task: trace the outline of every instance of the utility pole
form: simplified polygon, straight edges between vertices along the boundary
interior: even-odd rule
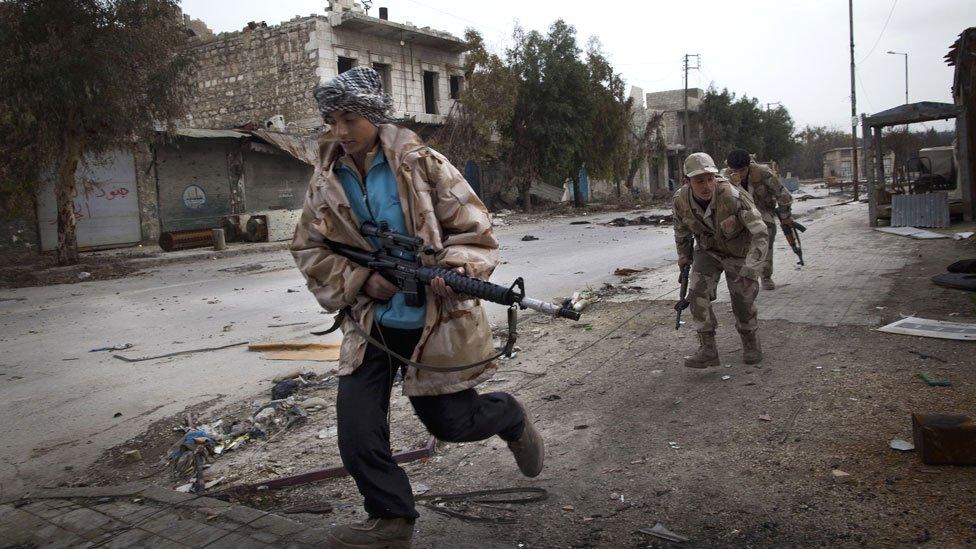
[[[907,105],[909,102],[909,96],[908,89],[909,91],[908,82],[908,53],[891,51],[887,51],[887,54],[896,55],[900,55],[904,56],[905,76],[905,104]]]
[[[685,54],[683,59],[684,81],[683,106],[682,143],[684,149],[680,157],[680,162],[683,166],[684,159],[687,155],[688,145],[688,124],[689,120],[688,105],[688,71],[691,69],[700,69],[700,54]],[[695,66],[690,66],[689,59],[695,58]],[[679,167],[679,170],[684,168]]]
[[[849,0],[849,17],[850,39],[850,67],[851,89],[851,107],[852,141],[852,150],[853,188],[854,200],[859,200],[858,180],[859,178],[858,159],[857,134],[857,125],[858,121],[856,105],[855,72],[854,41],[853,10],[853,0]]]

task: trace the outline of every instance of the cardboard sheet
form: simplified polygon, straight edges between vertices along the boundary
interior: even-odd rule
[[[976,341],[976,324],[949,322],[913,317],[908,317],[877,329],[880,331],[890,333],[947,339],[967,341]]]
[[[282,342],[269,342],[252,344],[248,346],[248,351],[262,352],[262,358],[269,360],[316,361],[330,362],[339,360],[340,344],[336,343],[329,344],[294,341],[284,341]]]

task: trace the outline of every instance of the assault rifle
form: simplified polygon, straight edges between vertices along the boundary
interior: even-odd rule
[[[804,261],[801,241],[799,233],[805,232],[807,228],[794,220],[792,227],[788,225],[783,224],[781,219],[781,228],[785,237],[791,248],[798,257],[799,258],[798,265],[802,266],[805,265]]]
[[[379,245],[375,251],[369,251],[329,240],[323,241],[332,251],[358,264],[375,270],[405,294],[407,306],[420,307],[424,302],[424,287],[439,277],[456,292],[462,295],[508,306],[508,340],[503,350],[493,357],[473,364],[462,366],[433,368],[443,372],[464,370],[487,362],[503,355],[511,357],[516,337],[516,312],[517,308],[534,310],[550,316],[579,320],[581,314],[573,308],[569,299],[559,305],[525,296],[524,280],[519,276],[509,288],[461,274],[452,269],[424,266],[420,259],[420,254],[432,255],[436,252],[424,243],[422,238],[402,234],[390,229],[385,222],[375,223],[367,221],[361,225],[360,232],[365,237],[374,239]],[[432,369],[426,365],[413,362],[394,354],[407,364],[422,369]],[[341,317],[329,331],[312,333],[319,335],[330,332],[338,327]],[[364,331],[362,336],[372,343],[378,344]],[[392,353],[381,343],[382,348]]]
[[[675,327],[677,331],[680,328],[681,322],[681,316],[683,311],[690,306],[690,302],[686,300],[689,280],[690,265],[687,265],[681,268],[679,278],[680,287],[679,296],[679,301],[675,304],[674,309],[676,312],[676,322]]]

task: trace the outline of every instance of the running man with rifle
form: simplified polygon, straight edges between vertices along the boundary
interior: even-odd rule
[[[493,376],[497,368],[491,361],[461,370],[451,367],[477,363],[494,354],[489,320],[479,301],[456,294],[441,276],[419,289],[419,299],[410,299],[378,271],[355,262],[329,248],[329,241],[368,251],[380,248],[378,239],[360,234],[364,222],[422,239],[428,249],[419,256],[423,265],[447,268],[486,281],[500,259],[487,210],[457,169],[443,156],[425,145],[413,131],[391,124],[393,99],[382,90],[381,78],[372,68],[356,67],[315,88],[316,102],[336,142],[323,143],[291,248],[297,264],[317,302],[328,312],[346,311],[341,326],[344,336],[340,352],[337,406],[338,441],[342,462],[357,483],[369,519],[360,524],[339,526],[332,531],[327,542],[333,547],[409,547],[417,514],[408,477],[392,458],[388,420],[389,402],[395,373],[405,365],[395,354],[427,366],[406,368],[403,389],[420,420],[437,439],[450,442],[480,441],[497,435],[507,442],[522,473],[533,478],[543,470],[544,441],[519,402],[509,394],[500,392],[480,394],[473,388]]]
[[[711,304],[716,297],[716,288],[724,271],[738,331],[743,343],[743,360],[747,365],[762,362],[762,352],[757,332],[758,322],[755,302],[759,289],[758,280],[762,270],[767,250],[767,228],[750,195],[718,175],[714,162],[708,154],[699,151],[688,156],[684,164],[686,183],[675,193],[673,202],[674,230],[679,268],[691,267],[687,298],[700,340],[699,350],[685,358],[684,365],[691,368],[704,368],[720,365],[714,333],[718,323]]]
[[[769,166],[755,162],[748,151],[741,149],[734,149],[728,155],[726,161],[728,167],[725,175],[730,181],[750,194],[766,225],[768,234],[768,249],[761,276],[761,287],[765,290],[774,290],[776,286],[772,278],[773,270],[773,245],[776,233],[777,219],[785,231],[795,225],[791,213],[792,195]]]

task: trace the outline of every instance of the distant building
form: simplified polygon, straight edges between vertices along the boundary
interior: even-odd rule
[[[646,106],[649,110],[661,112],[663,116],[662,129],[666,152],[666,165],[657,170],[658,177],[665,177],[680,183],[682,179],[681,166],[682,158],[692,152],[701,150],[702,142],[701,120],[699,113],[701,104],[706,92],[699,88],[688,88],[687,93],[687,113],[685,109],[685,89],[680,89],[646,93]],[[683,128],[687,123],[686,144]]]
[[[833,180],[839,183],[853,182],[852,152],[850,147],[826,150],[823,154],[823,178],[829,181]],[[888,151],[884,156],[884,170],[886,179],[891,182],[895,160],[895,151]],[[867,180],[865,153],[864,148],[858,148],[858,163],[859,181],[863,182]]]
[[[208,37],[203,31],[192,49],[198,62],[188,127],[226,130],[252,124],[298,132],[320,128],[323,124],[311,93],[314,86],[356,66],[371,66],[379,72],[400,116],[422,124],[442,124],[464,85],[462,53],[469,47],[466,42],[446,32],[390,21],[385,8],[380,8],[379,17],[368,16],[357,2],[350,0],[331,0],[327,14],[296,18],[276,26],[253,22],[241,31]]]

